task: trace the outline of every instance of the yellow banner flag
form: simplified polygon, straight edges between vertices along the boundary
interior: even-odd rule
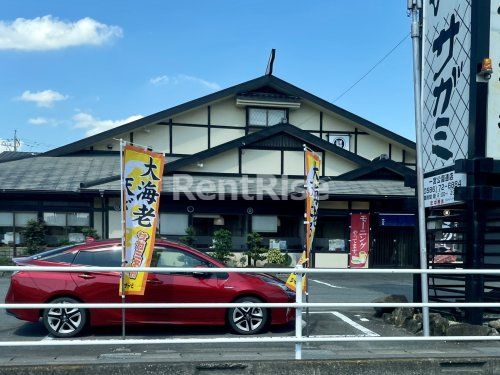
[[[310,259],[310,254],[315,233],[319,204],[319,185],[320,183],[319,176],[321,165],[321,161],[320,156],[307,148],[305,151],[305,173],[306,179],[305,183],[306,193],[306,208],[305,212],[306,236],[306,257]]]
[[[296,292],[296,281],[297,277],[296,273],[291,273],[288,278],[286,282],[286,286],[287,286],[291,289]],[[306,263],[308,259],[307,260],[306,255],[305,251],[304,251],[301,256],[301,257],[298,262],[298,264],[302,265]],[[302,280],[302,290],[307,290],[307,282],[306,275],[303,275]]]
[[[159,205],[165,159],[164,155],[145,150],[138,147],[128,145],[124,148],[123,161],[123,203],[124,227],[124,249],[123,257],[125,266],[132,267],[150,267],[159,213]],[[126,272],[120,286],[120,294],[133,295],[144,295],[147,276],[146,272]]]

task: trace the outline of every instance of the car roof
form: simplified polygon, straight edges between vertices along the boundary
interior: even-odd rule
[[[91,242],[87,242],[79,245],[78,248],[83,250],[84,249],[89,249],[96,248],[108,245],[121,245],[121,238],[112,238],[114,239],[96,240]],[[164,238],[155,238],[155,245],[173,246],[174,247],[192,250],[196,250],[182,243],[176,241],[168,240]]]

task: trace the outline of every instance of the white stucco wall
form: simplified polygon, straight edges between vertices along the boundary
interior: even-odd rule
[[[284,151],[284,175],[304,175],[304,153],[301,151]]]
[[[281,174],[281,151],[255,150],[243,150],[242,159],[242,173],[257,174]]]
[[[223,173],[238,173],[238,149],[233,149],[220,154],[210,158],[200,161],[203,166],[193,165],[187,166],[181,169],[182,171],[187,172],[200,172]]]
[[[241,107],[236,107],[235,102],[235,98],[232,98],[217,102],[211,105],[211,124],[215,125],[236,126],[245,127],[246,123],[246,112],[245,108]]]
[[[355,126],[349,121],[333,115],[329,113],[325,112],[323,115],[323,131],[355,131]]]
[[[208,113],[207,108],[208,107],[205,106],[189,111],[183,113],[176,116],[172,117],[172,121],[175,123],[198,124],[206,125],[208,120]]]
[[[194,127],[180,126],[173,126],[173,153],[184,154],[191,154],[207,149],[208,145],[208,132],[207,128]]]
[[[357,151],[359,155],[368,159],[371,160],[383,154],[389,154],[389,149],[388,142],[381,139],[371,134],[365,134],[363,135],[358,135],[358,146]]]
[[[133,134],[134,143],[136,143],[139,145],[151,147],[155,151],[165,153],[169,153],[169,126],[161,125],[153,125],[145,128],[137,129]]]
[[[325,157],[325,176],[335,176],[351,171],[360,167],[356,164],[346,160],[340,157],[335,154],[328,152],[326,152]]]
[[[214,147],[220,144],[228,142],[234,139],[239,138],[245,135],[245,131],[236,129],[227,129],[211,128],[210,133],[211,131],[211,147]]]
[[[312,106],[307,104],[303,103],[299,109],[289,111],[289,123],[293,125],[302,129],[311,130],[320,130],[320,111]]]

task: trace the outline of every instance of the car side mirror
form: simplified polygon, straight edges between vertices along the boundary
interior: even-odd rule
[[[193,276],[201,278],[208,277],[210,276],[210,273],[202,271],[196,271],[192,272]],[[194,268],[206,268],[206,266],[197,266]]]

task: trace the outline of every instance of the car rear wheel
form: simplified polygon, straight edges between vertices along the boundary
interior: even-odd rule
[[[87,310],[80,308],[65,308],[63,304],[74,303],[79,303],[79,301],[69,297],[61,297],[50,302],[53,303],[60,303],[62,307],[49,308],[44,310],[43,317],[43,323],[51,335],[61,338],[67,338],[77,336],[83,329],[87,321]]]
[[[228,309],[228,322],[231,327],[236,333],[245,335],[256,334],[262,331],[267,324],[269,315],[267,309],[260,307],[252,307],[239,307]],[[237,299],[235,303],[259,303],[263,301],[253,297],[248,296]]]

